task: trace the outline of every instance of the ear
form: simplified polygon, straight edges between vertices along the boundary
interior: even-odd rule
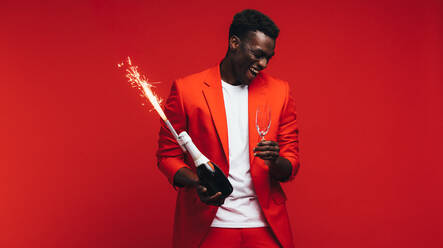
[[[235,35],[232,35],[229,39],[229,44],[230,50],[235,51],[240,45],[241,41],[239,37]]]

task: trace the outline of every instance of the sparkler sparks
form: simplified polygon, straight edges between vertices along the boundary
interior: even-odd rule
[[[156,111],[165,122],[168,121],[160,105],[161,100],[151,91],[152,86],[153,88],[152,83],[148,82],[147,78],[143,75],[140,74],[138,70],[138,66],[133,65],[129,56],[127,62],[123,62],[117,65],[120,68],[127,64],[126,72],[126,76],[131,86],[135,88],[141,92],[141,96],[149,101],[152,105]]]
[[[166,125],[174,137],[178,142],[182,150],[186,151],[182,141],[179,139],[178,135],[164,113],[160,105],[160,99],[152,92],[151,88],[153,87],[151,82],[150,84],[146,77],[138,72],[138,67],[132,64],[130,57],[127,57],[127,63],[123,62],[117,65],[120,68],[127,65],[126,72],[126,76],[131,86],[141,92],[140,95],[143,99],[147,99],[151,103],[154,108]]]

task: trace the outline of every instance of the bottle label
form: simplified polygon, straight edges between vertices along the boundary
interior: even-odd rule
[[[187,132],[184,131],[180,133],[178,137],[184,145],[191,156],[196,166],[197,167],[203,164],[207,164],[210,160],[202,154],[195,145],[190,137]],[[208,168],[208,169],[212,170],[209,168]]]

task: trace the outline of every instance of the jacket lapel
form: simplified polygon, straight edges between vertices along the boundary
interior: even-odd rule
[[[228,141],[228,136],[226,114],[225,110],[223,94],[221,84],[221,79],[219,66],[210,69],[204,81],[204,84],[202,92],[203,94],[209,109],[211,117],[224,152],[227,166],[226,171],[223,169],[224,172],[227,176],[229,172],[229,167],[228,158],[229,154]]]

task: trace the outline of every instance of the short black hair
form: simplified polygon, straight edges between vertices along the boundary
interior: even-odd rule
[[[235,14],[229,30],[229,37],[235,35],[241,38],[250,31],[260,31],[271,38],[275,40],[278,36],[280,31],[276,25],[269,17],[262,13],[256,10],[252,9],[247,9]]]

